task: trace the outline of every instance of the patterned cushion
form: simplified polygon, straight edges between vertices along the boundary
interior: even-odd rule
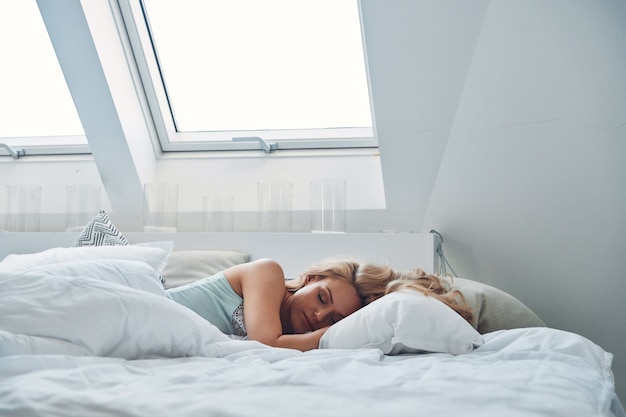
[[[100,210],[96,216],[90,220],[73,244],[74,247],[93,246],[126,246],[130,244],[125,237],[115,225],[110,220],[108,215],[105,210]],[[161,284],[165,285],[165,280],[163,276],[159,276]]]
[[[106,211],[101,210],[85,227],[76,240],[73,245],[74,247],[89,246],[108,246],[127,245],[129,244],[127,240],[114,224],[112,224]]]

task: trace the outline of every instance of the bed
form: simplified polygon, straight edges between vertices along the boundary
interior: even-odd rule
[[[182,285],[213,271],[249,260],[248,254],[229,251],[174,251],[170,241],[132,245],[118,244],[52,248],[38,253],[9,255],[0,262],[0,416],[7,416],[315,416],[326,415],[363,416],[586,416],[626,416],[615,393],[611,354],[581,335],[543,326],[531,312],[504,330],[489,331],[501,312],[520,302],[496,290],[461,278],[451,283],[467,290],[470,300],[482,311],[471,325],[439,302],[411,291],[381,298],[333,326],[321,340],[319,349],[307,352],[268,347],[253,341],[239,340],[222,333],[194,313],[164,296],[165,288]],[[493,303],[494,294],[504,297]]]

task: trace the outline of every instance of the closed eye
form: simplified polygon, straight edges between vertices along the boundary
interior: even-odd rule
[[[327,301],[322,292],[320,291],[319,295],[318,293],[318,298],[320,302],[321,303],[325,305],[327,304]]]

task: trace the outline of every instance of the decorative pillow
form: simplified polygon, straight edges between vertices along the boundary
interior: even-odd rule
[[[109,217],[105,210],[100,210],[96,216],[92,218],[79,235],[73,245],[74,247],[109,246],[125,246],[129,245],[128,241],[116,226],[111,222]],[[162,276],[158,276],[162,285],[165,286],[165,280]]]
[[[233,251],[198,250],[173,251],[162,276],[165,281],[165,289],[178,287],[212,275],[234,265],[249,262],[250,258],[250,254]]]
[[[85,227],[74,242],[73,246],[76,247],[86,246],[129,245],[128,241],[118,229],[110,220],[108,214],[102,209]]]
[[[545,327],[545,323],[528,307],[510,294],[483,283],[461,278],[444,278],[451,284],[451,288],[458,290],[463,294],[468,304],[472,307],[474,314],[472,325],[479,333],[484,334],[492,331],[526,327]]]
[[[65,262],[42,266],[37,266],[29,269],[25,273],[30,274],[62,276],[68,278],[89,278],[114,283],[144,291],[157,295],[167,296],[158,276],[150,265],[144,262],[138,261],[111,259],[103,259],[101,260],[88,260]]]
[[[443,353],[458,354],[471,352],[475,348],[483,344],[482,336],[464,319],[453,310],[440,301],[416,291],[407,290],[388,294],[369,304],[330,327],[320,340],[319,348],[355,349],[360,348],[377,348],[388,354],[436,352]]]
[[[12,254],[5,257],[0,263],[0,272],[24,272],[36,266],[47,266],[67,262],[86,260],[95,260],[114,259],[146,262],[152,268],[157,275],[161,276],[173,248],[173,242],[165,241],[161,242],[152,242],[148,244],[143,244],[123,246],[91,246],[66,248],[62,247],[52,248],[41,252],[29,254]]]

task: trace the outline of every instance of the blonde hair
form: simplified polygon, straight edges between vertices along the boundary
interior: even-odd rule
[[[354,260],[346,259],[328,259],[314,265],[294,279],[286,281],[286,287],[288,291],[295,292],[304,286],[308,276],[318,276],[322,278],[344,279],[354,287],[365,305],[389,293],[406,289],[416,290],[425,295],[430,296],[446,304],[470,323],[473,317],[473,313],[462,294],[456,290],[451,290],[447,283],[434,274],[429,274],[420,268],[409,271],[395,271],[390,266],[370,263],[360,263]]]
[[[348,259],[327,259],[312,266],[297,277],[297,278],[285,281],[285,285],[288,291],[294,292],[305,286],[307,276],[317,276],[321,278],[331,278],[340,279],[346,281],[356,288],[361,297],[361,294],[358,288],[355,278],[357,269],[359,268],[359,263]]]

